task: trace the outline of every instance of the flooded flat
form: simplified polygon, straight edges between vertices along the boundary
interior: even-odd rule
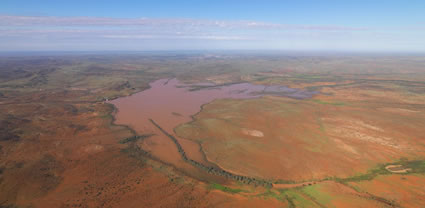
[[[315,94],[314,92],[280,86],[270,86],[256,85],[248,83],[242,83],[220,86],[208,86],[208,84],[198,85],[185,85],[181,83],[176,79],[161,79],[150,83],[151,88],[127,97],[117,99],[109,102],[116,106],[119,111],[116,116],[117,123],[129,125],[140,133],[151,130],[151,124],[146,120],[150,118],[156,121],[165,129],[170,132],[178,125],[191,120],[190,116],[199,112],[202,105],[210,102],[216,99],[229,98],[239,99],[259,97],[265,95],[273,95],[284,96],[294,98],[309,98]],[[195,90],[193,89],[199,86],[204,86],[200,89]]]
[[[110,101],[118,110],[115,116],[117,124],[121,124],[128,125],[140,134],[156,134],[138,144],[145,150],[151,152],[151,154],[161,159],[178,167],[186,166],[180,157],[174,144],[149,121],[150,118],[160,125],[167,132],[175,136],[184,149],[188,157],[192,159],[207,165],[214,165],[208,163],[200,150],[200,146],[195,142],[177,137],[174,133],[174,128],[181,124],[188,122],[192,120],[191,116],[195,114],[201,110],[201,106],[214,100],[227,98],[238,99],[258,98],[264,95],[269,95],[284,96],[299,99],[309,98],[315,94],[314,92],[280,86],[272,86],[256,85],[248,83],[240,83],[220,86],[216,86],[206,83],[194,85],[186,85],[180,82],[176,79],[161,79],[150,83],[150,89],[129,96]]]

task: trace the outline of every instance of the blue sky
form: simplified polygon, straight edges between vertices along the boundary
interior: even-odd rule
[[[258,50],[325,50],[348,51],[425,51],[425,1],[365,0],[352,1],[332,0],[308,0],[276,1],[272,0],[182,1],[118,1],[76,0],[72,1],[30,0],[2,0],[0,8],[0,50],[6,51],[11,50],[19,51],[26,50],[182,50],[225,49],[238,50],[243,49]]]

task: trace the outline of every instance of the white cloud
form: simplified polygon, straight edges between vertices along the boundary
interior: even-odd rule
[[[190,39],[219,40],[249,40],[249,38],[236,36],[223,36],[205,35],[191,36],[185,35],[167,36],[161,35],[163,36],[147,35],[105,35],[101,37],[107,38],[120,39]]]
[[[393,30],[374,28],[351,27],[335,25],[308,25],[280,24],[246,20],[234,21],[191,19],[119,18],[87,17],[5,16],[0,16],[0,50],[25,50],[33,48],[41,49],[44,45],[46,50],[66,50],[70,48],[83,50],[112,49],[118,48],[122,50],[140,48],[140,50],[165,49],[218,49],[222,48],[243,49],[346,49],[357,49],[361,47],[365,49],[377,49],[384,48],[425,50],[424,30]]]
[[[0,17],[0,26],[62,26],[66,27],[83,26],[161,26],[190,27],[208,27],[231,28],[246,28],[281,29],[315,30],[364,30],[367,28],[361,28],[338,26],[324,26],[302,25],[278,24],[274,23],[250,21],[240,20],[242,21],[222,21],[198,19],[185,19],[181,18],[171,19],[137,18],[114,18],[92,17],[63,17],[41,16],[10,16],[4,15]]]

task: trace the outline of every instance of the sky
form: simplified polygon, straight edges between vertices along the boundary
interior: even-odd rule
[[[283,50],[306,51],[356,51],[391,52],[425,52],[425,1],[421,0],[402,1],[398,0],[309,0],[214,0],[207,1],[199,0],[176,1],[166,0],[147,1],[139,0],[101,0],[75,0],[71,1],[59,0],[0,0],[0,51],[141,51],[164,50]]]

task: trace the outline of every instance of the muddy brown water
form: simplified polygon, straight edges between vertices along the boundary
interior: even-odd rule
[[[185,139],[177,137],[174,133],[174,128],[181,124],[188,122],[192,120],[191,116],[195,114],[201,110],[201,106],[214,100],[227,98],[240,99],[257,98],[267,94],[290,97],[297,99],[309,98],[315,94],[314,92],[280,86],[270,86],[258,85],[247,83],[242,83],[219,86],[214,86],[211,84],[205,83],[194,85],[188,85],[181,83],[176,79],[161,79],[150,83],[150,88],[144,91],[129,96],[116,99],[108,102],[116,106],[118,111],[115,115],[116,123],[127,125],[134,129],[138,134],[154,134],[156,135],[144,140],[139,144],[141,148],[149,152],[156,157],[181,169],[191,169],[188,164],[183,161],[177,151],[175,144],[158,130],[148,119],[152,119],[170,134],[174,135],[182,146],[189,158],[197,161],[209,166],[214,166],[214,164],[209,163],[201,151],[198,143]],[[196,171],[194,170],[187,170],[190,172]]]

